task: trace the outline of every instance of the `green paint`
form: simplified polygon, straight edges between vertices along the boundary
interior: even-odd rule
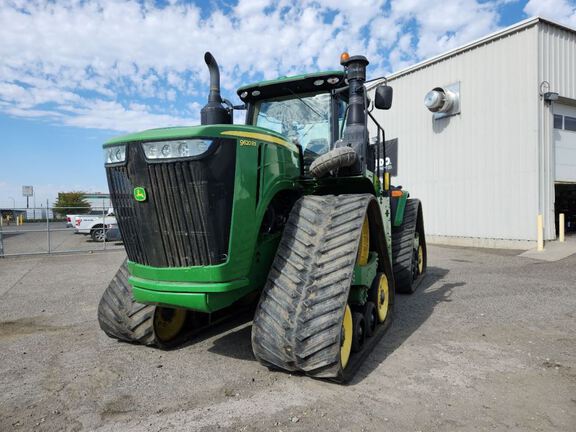
[[[398,227],[402,225],[406,203],[409,195],[407,191],[402,191],[402,196],[398,198],[398,202],[394,219],[393,226]]]
[[[348,299],[348,303],[355,305],[363,305],[367,302],[368,298],[368,288],[365,286],[357,285],[351,287],[349,293]]]
[[[349,294],[349,304],[364,305],[368,298],[368,292],[378,272],[378,255],[374,252],[370,252],[369,259],[366,265],[362,266],[355,266],[352,284]]]
[[[144,187],[135,187],[133,193],[133,195],[136,201],[142,202],[146,201],[147,197],[146,191]]]
[[[228,260],[223,264],[212,266],[173,268],[157,268],[129,262],[128,266],[132,277],[129,281],[135,286],[134,295],[137,301],[147,303],[159,303],[205,311],[205,305],[195,297],[185,297],[184,293],[219,293],[217,304],[228,305],[239,299],[238,295],[262,288],[266,278],[280,239],[280,233],[265,235],[259,234],[264,215],[272,199],[281,191],[294,191],[299,194],[302,188],[298,181],[300,174],[298,154],[288,147],[255,139],[257,146],[241,146],[240,141],[245,137],[240,137],[236,140],[237,150],[236,171],[229,247]],[[237,130],[260,133],[267,132],[261,128],[232,125],[224,127],[212,127],[214,133],[230,130]],[[258,147],[262,158],[261,164],[259,196],[254,193],[257,189]],[[199,133],[206,134],[206,126]]]
[[[197,126],[178,127],[153,129],[112,138],[103,145],[104,148],[120,144],[133,142],[156,141],[201,137],[222,137],[222,132],[227,132],[231,130],[236,130],[244,132],[263,133],[286,141],[286,137],[274,131],[268,129],[246,125],[203,125]]]
[[[247,287],[230,292],[224,293],[210,293],[178,292],[158,291],[143,289],[137,286],[133,286],[133,293],[138,302],[161,304],[167,306],[175,306],[203,312],[214,312],[229,306],[253,290]]]
[[[378,255],[374,252],[370,252],[369,259],[366,265],[362,266],[355,266],[353,280],[352,285],[364,286],[369,288],[371,285],[378,271]]]

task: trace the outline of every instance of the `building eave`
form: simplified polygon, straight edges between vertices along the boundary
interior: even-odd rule
[[[433,64],[442,61],[491,42],[534,26],[540,23],[545,23],[562,29],[570,32],[576,34],[576,29],[559,23],[549,19],[536,16],[527,19],[500,30],[456,48],[422,61],[399,71],[393,73],[385,78],[389,81],[391,81],[405,75],[409,74]],[[384,79],[371,82],[367,86],[368,91],[380,84]]]

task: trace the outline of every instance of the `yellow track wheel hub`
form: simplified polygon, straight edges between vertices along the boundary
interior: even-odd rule
[[[169,342],[179,335],[185,323],[187,312],[183,309],[177,309],[158,307],[157,306],[154,317],[154,330],[157,338],[162,342]]]
[[[362,266],[367,265],[369,257],[370,241],[370,234],[368,216],[366,216],[363,223],[361,232],[360,241],[357,258],[357,265]]]
[[[379,322],[384,322],[388,314],[389,304],[389,287],[388,280],[385,274],[382,274],[379,281],[378,285],[377,302],[377,309]]]
[[[418,250],[418,273],[420,276],[423,272],[424,261],[423,254],[423,249],[421,245],[419,245]]]
[[[341,339],[340,360],[342,369],[344,369],[347,365],[350,357],[352,344],[353,332],[353,323],[351,310],[348,304],[346,307],[342,324]]]

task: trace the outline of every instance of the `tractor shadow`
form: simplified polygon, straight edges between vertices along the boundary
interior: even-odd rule
[[[240,360],[249,360],[256,361],[252,351],[251,338],[252,320],[253,316],[250,316],[246,323],[239,328],[232,331],[217,339],[213,342],[213,346],[208,349],[209,352]]]
[[[368,356],[349,384],[354,385],[360,383],[372,373],[423,324],[434,312],[437,305],[452,301],[451,296],[454,289],[467,284],[463,282],[449,283],[442,283],[449,271],[449,270],[437,267],[428,267],[426,276],[414,294],[408,295],[397,294],[396,298],[394,322],[383,337]]]
[[[465,285],[465,283],[442,283],[449,271],[438,267],[428,267],[426,277],[413,295],[396,295],[396,307],[395,320],[387,332],[366,358],[349,385],[353,385],[359,383],[366,378],[416,331],[434,312],[435,307],[441,303],[450,302],[453,289]],[[214,340],[212,346],[207,350],[213,353],[240,360],[255,360],[252,352],[251,341],[251,321],[253,317],[253,311],[231,322],[225,322],[209,330],[207,334],[202,334],[202,340],[212,337],[225,332],[226,334]],[[195,338],[187,343],[194,343],[199,340]]]
[[[254,309],[252,308],[222,321],[204,330],[186,337],[182,342],[170,349],[179,350],[213,338],[221,334],[222,336],[212,341],[212,345],[208,350],[209,352],[228,357],[240,360],[250,360],[255,361],[252,351],[251,342],[251,325],[254,314]]]

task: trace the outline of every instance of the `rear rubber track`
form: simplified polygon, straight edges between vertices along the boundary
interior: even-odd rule
[[[412,266],[414,257],[413,252],[414,239],[417,228],[418,216],[418,212],[420,201],[416,199],[407,199],[402,225],[392,229],[392,243],[393,261],[394,277],[396,284],[396,292],[403,293],[412,293],[415,291],[422,279],[422,275],[415,280],[413,278]],[[423,234],[421,241],[424,242]]]
[[[326,378],[338,378],[342,376],[340,361],[340,342],[342,322],[354,270],[362,225],[370,202],[374,197],[368,194],[333,196],[305,196],[294,205],[285,229],[255,314],[252,332],[252,345],[255,356],[265,365],[290,371],[300,371],[312,376]]]

